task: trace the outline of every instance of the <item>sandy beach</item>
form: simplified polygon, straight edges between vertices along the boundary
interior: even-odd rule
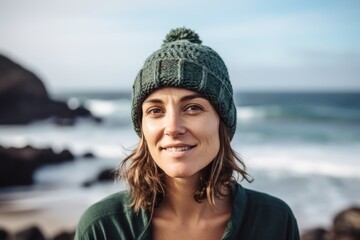
[[[68,205],[64,206],[60,209],[33,209],[25,210],[14,212],[7,212],[2,209],[0,211],[0,226],[11,234],[15,234],[15,233],[33,226],[37,226],[43,233],[47,238],[51,238],[62,232],[73,232],[74,230],[81,211],[79,212],[80,206],[75,205]]]
[[[26,207],[20,208],[17,207],[17,200],[11,200],[4,203],[3,200],[0,204],[0,227],[12,234],[28,228],[30,227],[37,226],[47,238],[51,238],[62,232],[74,232],[78,219],[85,208],[84,204],[77,202],[58,202],[57,207],[51,206]]]
[[[62,232],[73,232],[81,215],[88,206],[115,191],[123,189],[121,184],[115,184],[109,183],[100,185],[90,188],[58,188],[54,189],[50,188],[44,188],[33,190],[7,192],[6,194],[0,192],[0,228],[5,230],[12,234],[36,225],[48,239],[50,239]]]

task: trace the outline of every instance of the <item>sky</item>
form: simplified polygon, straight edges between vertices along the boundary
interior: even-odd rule
[[[187,27],[198,33],[203,43],[218,52],[227,65],[234,90],[243,91],[360,91],[360,0],[229,0],[225,1],[201,0],[184,0],[180,1],[150,0],[117,1],[73,0],[50,1],[46,0],[0,0],[0,53],[32,71],[43,80],[49,92],[58,93],[66,91],[117,91],[130,90],[134,79],[147,57],[160,47],[165,36],[172,28]]]

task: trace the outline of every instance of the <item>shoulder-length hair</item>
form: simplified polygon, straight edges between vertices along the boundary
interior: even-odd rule
[[[159,206],[162,200],[165,195],[166,189],[164,178],[165,173],[157,166],[150,153],[143,134],[136,149],[121,162],[116,172],[118,179],[122,179],[128,184],[130,193],[132,197],[131,207],[137,213],[141,208],[150,211],[155,207]],[[194,200],[200,203],[206,199],[211,206],[215,206],[215,199],[225,196],[224,192],[230,192],[225,190],[229,190],[237,180],[245,180],[249,182],[253,181],[252,177],[247,173],[245,164],[232,148],[230,142],[230,136],[224,123],[220,120],[219,134],[220,140],[220,146],[218,154],[212,162],[201,171],[200,178],[200,184],[197,190],[194,194]]]

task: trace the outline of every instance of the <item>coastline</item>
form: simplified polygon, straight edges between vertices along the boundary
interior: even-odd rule
[[[114,192],[123,190],[123,185],[111,184],[101,184],[88,188],[81,188],[74,189],[66,188],[62,188],[55,190],[44,189],[36,191],[4,193],[0,191],[0,230],[6,231],[11,237],[18,233],[32,228],[36,226],[46,239],[56,239],[57,236],[64,235],[68,236],[60,239],[73,239],[77,223],[84,211],[92,204]],[[352,206],[348,206],[338,210],[328,221],[329,224],[315,224],[305,226],[301,224],[304,220],[295,215],[298,218],[299,228],[301,235],[310,233],[320,230],[331,229],[331,225],[337,213],[338,213]]]

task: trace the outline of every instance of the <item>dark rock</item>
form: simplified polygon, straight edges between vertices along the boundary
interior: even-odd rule
[[[93,153],[89,152],[88,152],[84,154],[83,153],[83,158],[95,158],[95,155]]]
[[[359,240],[360,238],[360,207],[358,206],[354,206],[345,209],[341,211],[334,217],[332,226],[329,232],[329,236],[328,240]]]
[[[23,185],[29,185],[33,183],[33,174],[35,170],[42,166],[49,164],[56,164],[68,161],[74,160],[74,155],[68,150],[64,150],[59,153],[55,153],[52,148],[38,149],[28,146],[21,148],[13,148],[15,147],[5,148],[0,145],[0,187],[5,187]]]
[[[46,239],[40,229],[36,226],[32,226],[19,232],[15,234],[14,239],[17,240],[44,240]]]
[[[326,230],[323,228],[312,228],[314,229],[310,229],[303,232],[301,236],[301,240],[325,240],[326,238],[327,230]]]
[[[22,159],[12,155],[8,153],[2,148],[0,148],[0,187],[4,187],[22,185],[29,185],[33,183],[33,173],[36,168],[36,164],[33,162],[26,161]]]
[[[100,182],[109,181],[113,181],[114,179],[114,174],[113,169],[106,169],[102,171],[101,171],[97,178],[98,181]]]
[[[73,240],[75,235],[75,232],[62,232],[60,233],[53,238],[52,240]]]
[[[9,239],[9,233],[4,229],[0,228],[0,240],[5,240]]]
[[[83,183],[82,186],[85,187],[90,187],[95,184],[101,182],[113,181],[114,179],[114,170],[112,169],[106,169],[102,171],[98,174],[98,175],[96,179],[89,180]]]
[[[92,116],[88,110],[81,106],[75,109],[70,109],[66,103],[57,101],[51,99],[42,81],[33,73],[14,62],[4,56],[0,55],[0,124],[26,124],[37,120],[41,120],[51,118],[59,125],[74,125],[76,117],[89,117],[93,119],[97,122],[100,122],[101,120]]]
[[[48,94],[44,85],[40,79],[34,74],[20,66],[4,56],[0,55],[0,92],[1,100],[6,99],[14,101],[25,98],[26,99],[36,99],[41,100],[48,99]]]
[[[88,188],[89,187],[90,187],[95,184],[95,181],[93,180],[87,180],[89,181],[84,181],[86,182],[82,183],[82,187]]]

